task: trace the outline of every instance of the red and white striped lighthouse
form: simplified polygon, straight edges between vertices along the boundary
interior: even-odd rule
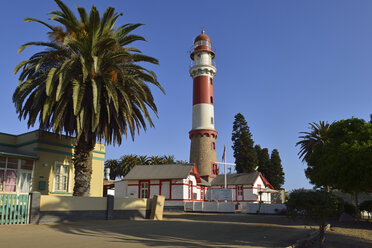
[[[213,52],[210,38],[205,34],[203,29],[201,34],[195,38],[193,51],[190,56],[194,62],[189,71],[190,75],[193,79],[193,99],[192,122],[192,130],[188,133],[191,140],[190,157],[190,163],[196,163],[200,176],[209,181],[210,181],[215,177],[218,172],[216,161],[216,146],[215,141],[217,137],[217,132],[214,127],[214,110],[213,87],[213,81],[216,71],[216,67],[211,64],[216,54]]]

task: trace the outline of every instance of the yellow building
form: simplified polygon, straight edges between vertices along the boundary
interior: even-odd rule
[[[48,132],[37,130],[19,135],[13,135],[0,133],[0,193],[6,192],[13,193],[25,193],[33,191],[38,191],[45,195],[49,194],[62,195],[72,195],[74,184],[74,170],[72,160],[74,149],[74,138],[65,136],[61,136]],[[102,197],[103,187],[105,145],[98,142],[94,149],[92,159],[92,174],[90,186],[90,196]]]

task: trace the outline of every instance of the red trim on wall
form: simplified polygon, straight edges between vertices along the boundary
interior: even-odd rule
[[[244,202],[244,189],[243,185],[241,185],[242,187],[242,199]]]
[[[170,190],[169,194],[170,198],[169,200],[173,199],[172,198],[172,180],[170,180],[170,184],[169,185],[170,189],[168,190]]]
[[[235,191],[236,194],[236,201],[238,201],[237,188],[236,186],[235,189],[236,193]]]
[[[197,184],[198,183],[201,183],[201,179],[199,173],[197,169],[196,163],[194,163],[194,165],[190,172],[189,173],[190,175],[194,175],[196,179]]]

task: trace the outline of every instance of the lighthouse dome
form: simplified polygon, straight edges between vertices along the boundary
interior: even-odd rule
[[[194,43],[198,41],[201,41],[202,40],[211,42],[211,40],[208,35],[204,34],[204,30],[202,33],[202,34],[199,35],[195,38]]]
[[[198,52],[206,51],[211,54],[213,60],[214,59],[215,55],[213,51],[212,52],[212,47],[211,40],[208,35],[205,34],[204,30],[202,30],[201,34],[196,37],[194,41],[193,51],[191,52],[190,56],[194,61],[194,55],[197,51]]]

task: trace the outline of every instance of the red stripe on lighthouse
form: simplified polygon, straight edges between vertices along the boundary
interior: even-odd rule
[[[208,76],[199,76],[194,78],[193,83],[193,105],[203,103],[208,103],[213,105],[213,84],[211,84],[211,78]]]

